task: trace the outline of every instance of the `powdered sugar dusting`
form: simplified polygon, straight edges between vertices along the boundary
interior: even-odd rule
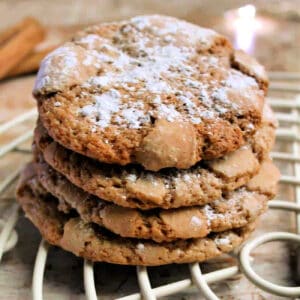
[[[86,82],[84,86],[88,87],[90,86],[94,86],[103,87],[108,85],[111,80],[112,79],[108,76],[99,76],[95,77],[92,77]]]
[[[46,56],[42,62],[39,70],[35,84],[34,90],[40,90],[49,85],[59,86],[62,84],[61,81],[64,83],[70,72],[73,76],[78,77],[78,72],[77,68],[79,64],[76,51],[72,45],[65,45],[55,50]],[[59,67],[59,72],[56,73],[56,68]]]
[[[160,118],[164,118],[168,120],[170,122],[172,122],[181,118],[181,116],[179,112],[175,109],[174,105],[171,104],[171,105],[160,104],[158,107],[158,115]]]
[[[258,87],[258,85],[256,81],[251,77],[247,76],[244,76],[241,72],[234,70],[232,70],[226,80],[225,85],[228,87],[238,90],[242,90],[247,89],[253,87]]]
[[[137,175],[132,173],[133,174],[128,174],[126,177],[127,180],[134,182],[137,180]]]
[[[96,45],[102,41],[103,41],[103,37],[102,39],[99,35],[93,34],[89,34],[83,37],[78,41],[77,42],[83,45],[88,49],[95,49]]]
[[[163,21],[160,15],[153,15],[151,16],[143,16],[135,17],[130,20],[139,30],[146,30],[150,31],[154,34],[160,36],[169,37],[173,35],[183,35],[187,37],[191,41],[196,41],[204,43],[208,43],[216,36],[216,32],[212,30],[204,28],[199,27],[184,21],[180,21],[174,18],[170,17],[164,17]]]
[[[98,95],[94,96],[95,102],[93,105],[86,105],[79,111],[83,116],[87,116],[94,121],[96,125],[105,128],[110,124],[111,120],[112,114],[118,112],[119,110],[120,93],[116,90],[113,89],[99,96]]]
[[[190,116],[192,123],[197,124],[201,123],[203,117],[204,118],[211,118],[215,117],[215,115],[213,111],[205,110],[202,109],[196,105],[194,101],[190,100],[195,97],[189,92],[185,93],[187,94],[181,94],[178,98],[183,104],[185,108],[188,112]]]
[[[66,72],[72,68],[76,67],[78,63],[77,56],[75,51],[73,51],[71,47],[63,46],[65,47],[62,47],[58,48],[48,55],[46,59],[51,60],[51,58],[60,58],[62,59],[62,63],[65,68],[67,68],[67,70],[61,70]]]
[[[198,180],[199,182],[199,177],[201,176],[198,172],[192,173],[191,171],[187,171],[181,170],[180,172],[176,172],[172,177],[173,182],[174,180],[175,185],[180,184],[183,182],[188,185],[197,184]]]
[[[256,81],[252,77],[246,76],[242,73],[236,70],[230,70],[225,80],[221,82],[223,84],[218,88],[214,89],[211,95],[215,101],[214,106],[215,110],[222,114],[226,113],[230,107],[232,109],[238,110],[237,104],[232,102],[228,96],[228,92],[233,90],[243,96],[252,100],[251,98],[254,94],[249,91],[254,88],[258,89],[258,85]]]
[[[204,212],[207,218],[207,221],[209,226],[211,225],[211,221],[212,221],[218,218],[223,218],[226,216],[223,214],[217,214],[210,205],[205,205],[204,208]]]
[[[143,243],[138,243],[136,247],[138,249],[136,250],[142,251],[146,248],[145,247]]]
[[[215,243],[218,245],[229,245],[230,243],[230,239],[228,237],[224,237],[222,238],[217,238],[215,239]]]
[[[143,16],[138,16],[130,19],[131,23],[135,25],[139,30],[144,30],[147,26],[148,28],[150,24],[148,19]]]
[[[128,103],[122,103],[120,99],[120,94],[117,90],[113,89],[100,95],[94,96],[95,102],[91,104],[86,105],[79,110],[79,112],[82,116],[87,117],[96,125],[102,128],[106,128],[108,126],[113,123],[117,124],[121,126],[132,128],[139,128],[142,124],[150,122],[150,116],[145,114],[143,108],[144,105],[143,102],[138,101],[129,107]]]
[[[184,174],[183,176],[183,180],[186,182],[191,182],[191,176],[188,174]]]
[[[114,60],[113,64],[118,70],[114,72],[107,72],[106,75],[90,79],[87,84],[92,84],[101,81],[102,84],[107,85],[112,85],[121,87],[127,89],[129,84],[133,84],[144,83],[145,89],[152,93],[171,93],[175,91],[170,87],[166,81],[162,80],[162,74],[170,72],[170,67],[175,67],[183,63],[183,61],[187,59],[188,55],[188,50],[168,45],[164,47],[155,47],[147,49],[147,56],[138,59],[127,55],[119,53],[118,59]]]
[[[146,86],[145,86],[150,92],[155,93],[162,93],[162,92],[166,93],[170,93],[172,91],[169,85],[165,82],[153,79],[154,80],[149,80],[146,82]]]
[[[225,66],[221,56],[210,54],[206,51],[218,36],[214,31],[202,28],[174,18],[154,15],[136,17],[113,26],[101,25],[84,36],[77,37],[72,44],[61,47],[54,55],[49,62],[44,61],[44,69],[49,65],[54,65],[52,58],[60,62],[58,78],[60,83],[69,80],[69,86],[80,83],[83,89],[81,95],[85,99],[84,106],[77,112],[92,122],[91,128],[95,133],[95,125],[99,128],[106,128],[111,125],[118,125],[119,127],[137,129],[151,122],[150,118],[157,119],[165,119],[170,122],[181,120],[188,121],[194,124],[199,124],[207,119],[216,119],[229,110],[239,110],[238,105],[233,103],[228,95],[228,91],[233,89],[242,90],[247,97],[249,88],[257,87],[255,80]],[[38,89],[46,85],[49,78],[47,69],[44,75],[38,82]],[[216,70],[221,73],[220,78],[215,78],[212,71]],[[87,78],[83,81],[76,78],[82,75]],[[89,73],[89,68],[95,70]],[[200,54],[203,48],[204,54]]]
[[[201,226],[202,223],[200,218],[196,216],[194,216],[191,218],[191,222],[190,222],[192,226],[198,227]]]
[[[137,102],[133,105],[129,107],[129,106],[125,104],[122,108],[119,116],[116,117],[115,121],[120,125],[125,122],[125,127],[126,125],[130,128],[140,128],[142,124],[147,123],[150,121],[150,116],[145,114],[143,108],[144,104],[141,102]]]
[[[211,95],[213,99],[219,101],[223,103],[229,103],[229,100],[227,94],[227,90],[223,88],[218,88],[220,89],[215,89],[212,94],[213,95]]]

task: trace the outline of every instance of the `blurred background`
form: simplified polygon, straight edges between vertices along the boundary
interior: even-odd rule
[[[30,62],[24,61],[31,53],[21,59],[12,70],[11,74],[6,74],[0,82],[0,122],[7,120],[14,114],[34,105],[30,95],[34,77],[25,75],[35,72],[42,56],[69,38],[75,31],[88,25],[106,21],[118,20],[141,14],[151,14],[156,13],[170,15],[185,19],[200,25],[213,28],[229,37],[236,47],[244,50],[252,54],[270,70],[296,72],[300,70],[300,60],[296,58],[300,52],[300,0],[260,0],[256,1],[222,0],[215,1],[207,0],[170,0],[166,1],[154,0],[82,0],[65,1],[55,0],[50,1],[26,0],[0,0],[0,32],[8,31],[27,17],[34,17],[45,28],[45,36],[32,51],[37,51],[40,57],[35,57],[35,66]],[[0,39],[0,64],[1,60],[1,38]],[[27,66],[27,70],[22,69]]]
[[[154,0],[82,0],[65,1],[55,0],[50,1],[26,0],[0,0],[0,32],[8,31],[27,17],[34,17],[44,27],[45,35],[32,51],[34,55],[36,50],[39,57],[34,56],[35,64],[26,60],[32,53],[22,58],[6,76],[2,76],[0,83],[0,122],[7,120],[14,114],[34,105],[30,96],[34,77],[25,75],[36,72],[41,57],[70,37],[75,31],[88,25],[106,21],[119,20],[141,14],[165,14],[178,17],[200,25],[213,28],[229,37],[234,44],[236,48],[240,48],[252,54],[270,70],[296,72],[300,70],[300,60],[296,58],[300,52],[300,0],[260,0],[256,1],[222,0],[215,1],[207,0],[170,0],[166,1]],[[1,36],[0,36],[0,65],[1,61]]]
[[[236,48],[240,48],[253,55],[271,72],[286,71],[293,79],[293,74],[300,75],[300,0],[260,0],[256,1],[218,0],[84,0],[63,1],[59,0],[46,1],[30,0],[0,0],[0,127],[5,122],[35,107],[35,102],[31,93],[39,63],[42,57],[71,37],[74,32],[88,25],[106,21],[119,20],[142,14],[164,14],[178,17],[205,27],[210,27],[228,36]],[[20,218],[17,227],[19,241],[15,249],[5,255],[0,266],[0,299],[31,299],[31,276],[37,248],[41,237],[26,219]],[[46,299],[85,299],[82,280],[82,261],[60,250],[52,249],[47,263],[44,290]],[[297,274],[293,273],[293,250],[279,243],[262,246],[254,254],[258,270],[265,278],[284,285],[296,285]],[[134,268],[100,264],[96,270],[96,284],[104,299],[108,299],[138,291]],[[287,299],[262,292],[242,276],[238,276],[213,286],[214,290],[225,299]],[[184,266],[150,268],[151,282],[155,286],[189,277],[188,267]],[[295,220],[285,213],[273,211],[265,216],[263,224],[256,234],[266,231],[275,230],[286,231],[295,230]],[[0,179],[4,179],[19,166],[24,164],[24,153],[30,149],[29,141],[15,153],[9,153],[0,160]],[[0,135],[0,148],[21,132],[31,131],[34,125],[34,120]],[[235,263],[231,257],[226,257],[204,266],[204,271],[214,270],[226,265]],[[15,191],[11,188],[0,202],[0,216],[5,216],[6,207],[10,205]],[[168,299],[199,299],[199,294],[194,287]],[[280,199],[294,200],[293,188],[284,186],[279,193]],[[31,43],[24,33],[25,27],[35,33],[36,40]],[[291,93],[277,92],[276,96],[290,99]],[[290,145],[282,144],[276,150],[288,151]],[[269,97],[274,96],[271,91]],[[287,168],[284,164],[281,169]],[[292,166],[288,170],[292,172]]]

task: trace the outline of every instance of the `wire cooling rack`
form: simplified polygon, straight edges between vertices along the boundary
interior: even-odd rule
[[[147,267],[136,267],[136,271],[140,292],[117,299],[127,300],[142,299],[154,300],[158,297],[173,295],[184,290],[193,285],[199,289],[199,293],[207,299],[212,300],[219,299],[208,284],[222,281],[241,273],[245,275],[250,281],[263,290],[277,296],[294,297],[300,296],[300,287],[288,287],[275,284],[261,277],[252,268],[253,260],[250,254],[257,246],[273,241],[290,241],[300,244],[300,125],[300,73],[294,73],[270,72],[271,83],[270,91],[280,94],[289,93],[288,99],[273,96],[268,98],[270,105],[277,111],[285,111],[275,113],[280,125],[276,133],[278,141],[285,141],[292,145],[292,153],[282,152],[272,152],[273,159],[291,163],[293,167],[293,176],[282,175],[281,183],[290,185],[294,188],[295,202],[290,202],[283,200],[274,200],[269,202],[269,208],[295,212],[297,228],[297,233],[279,232],[268,232],[248,241],[242,246],[238,254],[238,265],[221,269],[209,273],[203,274],[199,263],[189,264],[190,278],[153,288],[152,289]],[[0,262],[4,253],[14,248],[18,241],[18,235],[15,228],[19,215],[19,208],[17,204],[12,204],[11,213],[5,221],[0,218]],[[42,240],[39,246],[35,261],[32,282],[32,294],[34,300],[42,300],[44,275],[48,251],[50,246],[46,241]],[[12,151],[23,152],[30,151],[20,147],[23,143],[31,139],[33,134],[31,130],[15,137],[0,147],[0,159],[5,160],[5,156]],[[92,262],[85,260],[83,267],[85,293],[88,300],[97,300],[97,295],[94,278],[94,267]],[[37,117],[36,109],[32,109],[8,122],[0,125],[0,135],[9,132],[14,127]],[[13,172],[0,182],[0,199],[5,190],[17,179],[20,169]],[[300,257],[300,253],[297,258],[299,266]]]

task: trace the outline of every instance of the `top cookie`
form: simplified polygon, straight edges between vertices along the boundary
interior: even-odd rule
[[[38,101],[40,117],[44,125],[52,137],[67,148],[106,163],[115,163],[123,165],[130,163],[141,163],[146,169],[156,171],[166,167],[188,168],[202,159],[210,159],[220,157],[239,148],[252,135],[260,125],[265,93],[268,83],[264,70],[256,61],[240,51],[235,52],[227,39],[213,31],[170,17],[154,15],[137,17],[118,23],[106,23],[91,27],[77,34],[73,39],[47,56],[41,64],[34,90],[34,94]]]

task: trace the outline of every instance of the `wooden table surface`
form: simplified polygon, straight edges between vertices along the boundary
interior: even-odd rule
[[[2,1],[0,3],[0,29],[15,22],[25,16],[32,15],[38,18],[48,26],[48,33],[47,43],[54,44],[68,38],[74,30],[88,24],[109,20],[120,19],[138,14],[159,13],[172,15],[183,18],[204,26],[210,26],[227,35],[234,41],[234,34],[230,30],[223,16],[225,10],[238,7],[246,3],[245,1],[199,1],[193,0],[177,1],[129,1],[92,0],[82,1],[37,1],[32,0],[22,1]],[[253,1],[262,11],[264,24],[270,27],[269,31],[257,35],[252,53],[270,70],[279,70],[300,72],[300,1]],[[4,255],[0,267],[0,299],[30,299],[32,270],[36,251],[41,237],[25,217],[20,217],[17,227],[19,241],[15,249]],[[59,249],[52,248],[47,262],[44,289],[45,299],[84,299],[82,271],[82,260]],[[273,243],[261,247],[254,252],[256,270],[266,278],[278,283],[289,285],[296,285],[296,277],[293,271],[293,248],[284,243]],[[0,82],[0,124],[35,106],[31,93],[35,75],[30,75]],[[139,291],[134,268],[104,264],[97,264],[95,277],[97,288],[103,299],[109,299]],[[265,293],[253,286],[244,276],[238,276],[211,286],[222,299],[285,299]],[[255,233],[257,235],[267,231],[295,231],[295,222],[291,214],[277,211],[270,211],[262,217],[263,223]],[[150,268],[151,282],[155,286],[189,277],[187,265]],[[30,158],[30,154],[12,153],[0,159],[0,181]],[[0,209],[0,216],[5,217],[13,200],[13,186],[1,196]],[[28,122],[0,136],[0,146],[17,134],[31,129],[34,122]],[[204,272],[216,269],[222,266],[234,263],[234,259],[227,255],[204,265]],[[167,299],[200,299],[196,288],[191,288]],[[281,186],[278,198],[292,201],[294,196],[292,188],[287,186]],[[290,144],[277,142],[276,150],[287,151],[291,148]],[[282,163],[279,167],[287,174],[292,175],[292,167]],[[23,146],[30,148],[30,142]]]

